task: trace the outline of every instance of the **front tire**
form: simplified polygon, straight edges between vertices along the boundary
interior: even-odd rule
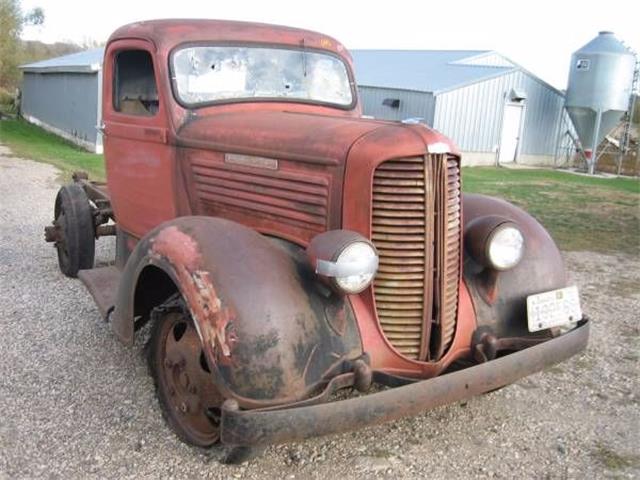
[[[79,185],[72,184],[61,187],[55,200],[54,219],[54,224],[59,233],[55,244],[57,252],[59,267],[63,274],[72,278],[76,278],[79,270],[93,268],[95,255],[95,234],[94,223],[91,205],[85,192]]]
[[[150,371],[155,383],[159,403],[164,417],[171,428],[181,440],[190,445],[205,448],[215,445],[220,440],[220,408],[224,399],[216,387],[205,358],[200,339],[190,316],[182,308],[162,309],[155,312],[148,348],[148,359]]]

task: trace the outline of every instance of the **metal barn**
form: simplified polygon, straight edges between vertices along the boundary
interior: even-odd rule
[[[568,141],[564,133],[574,129],[564,109],[564,94],[515,63],[495,51],[427,51],[389,50],[353,50],[353,56],[360,95],[365,115],[391,120],[420,119],[452,139],[463,153],[463,164],[468,165],[488,165],[514,163],[536,165],[553,164],[558,149],[569,150],[571,145],[558,146],[558,138]]]
[[[23,80],[21,94],[21,114],[27,120],[67,139],[95,153],[102,153],[102,138],[96,127],[100,122],[101,116],[102,48],[100,48],[20,66],[23,72]]]

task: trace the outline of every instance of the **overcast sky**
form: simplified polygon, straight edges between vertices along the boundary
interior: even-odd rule
[[[611,30],[636,51],[640,51],[640,3],[636,0],[579,1],[547,0],[510,1],[488,0],[428,0],[416,1],[402,0],[372,1],[324,0],[317,1],[263,0],[181,0],[164,2],[160,0],[22,0],[22,7],[25,12],[37,5],[45,9],[45,26],[25,28],[23,38],[51,42],[68,40],[79,42],[89,39],[104,41],[116,27],[130,22],[155,18],[215,18],[266,22],[315,30],[337,38],[348,48],[497,50],[558,88],[565,89],[571,53],[592,39],[600,30]]]

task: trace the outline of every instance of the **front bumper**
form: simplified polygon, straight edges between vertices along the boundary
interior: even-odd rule
[[[584,349],[587,345],[589,333],[589,322],[583,319],[576,328],[565,334],[529,348],[463,370],[373,394],[346,400],[307,406],[274,410],[239,410],[234,402],[226,401],[222,408],[221,429],[222,443],[239,446],[255,446],[304,440],[313,437],[344,432],[401,418],[502,387],[528,375],[565,360]]]

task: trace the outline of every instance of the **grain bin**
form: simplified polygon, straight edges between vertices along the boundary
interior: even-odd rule
[[[590,174],[594,172],[597,158],[595,153],[598,145],[609,132],[617,125],[629,104],[636,61],[635,56],[612,32],[603,31],[595,38],[578,50],[572,55],[566,99],[566,106],[585,151]]]

